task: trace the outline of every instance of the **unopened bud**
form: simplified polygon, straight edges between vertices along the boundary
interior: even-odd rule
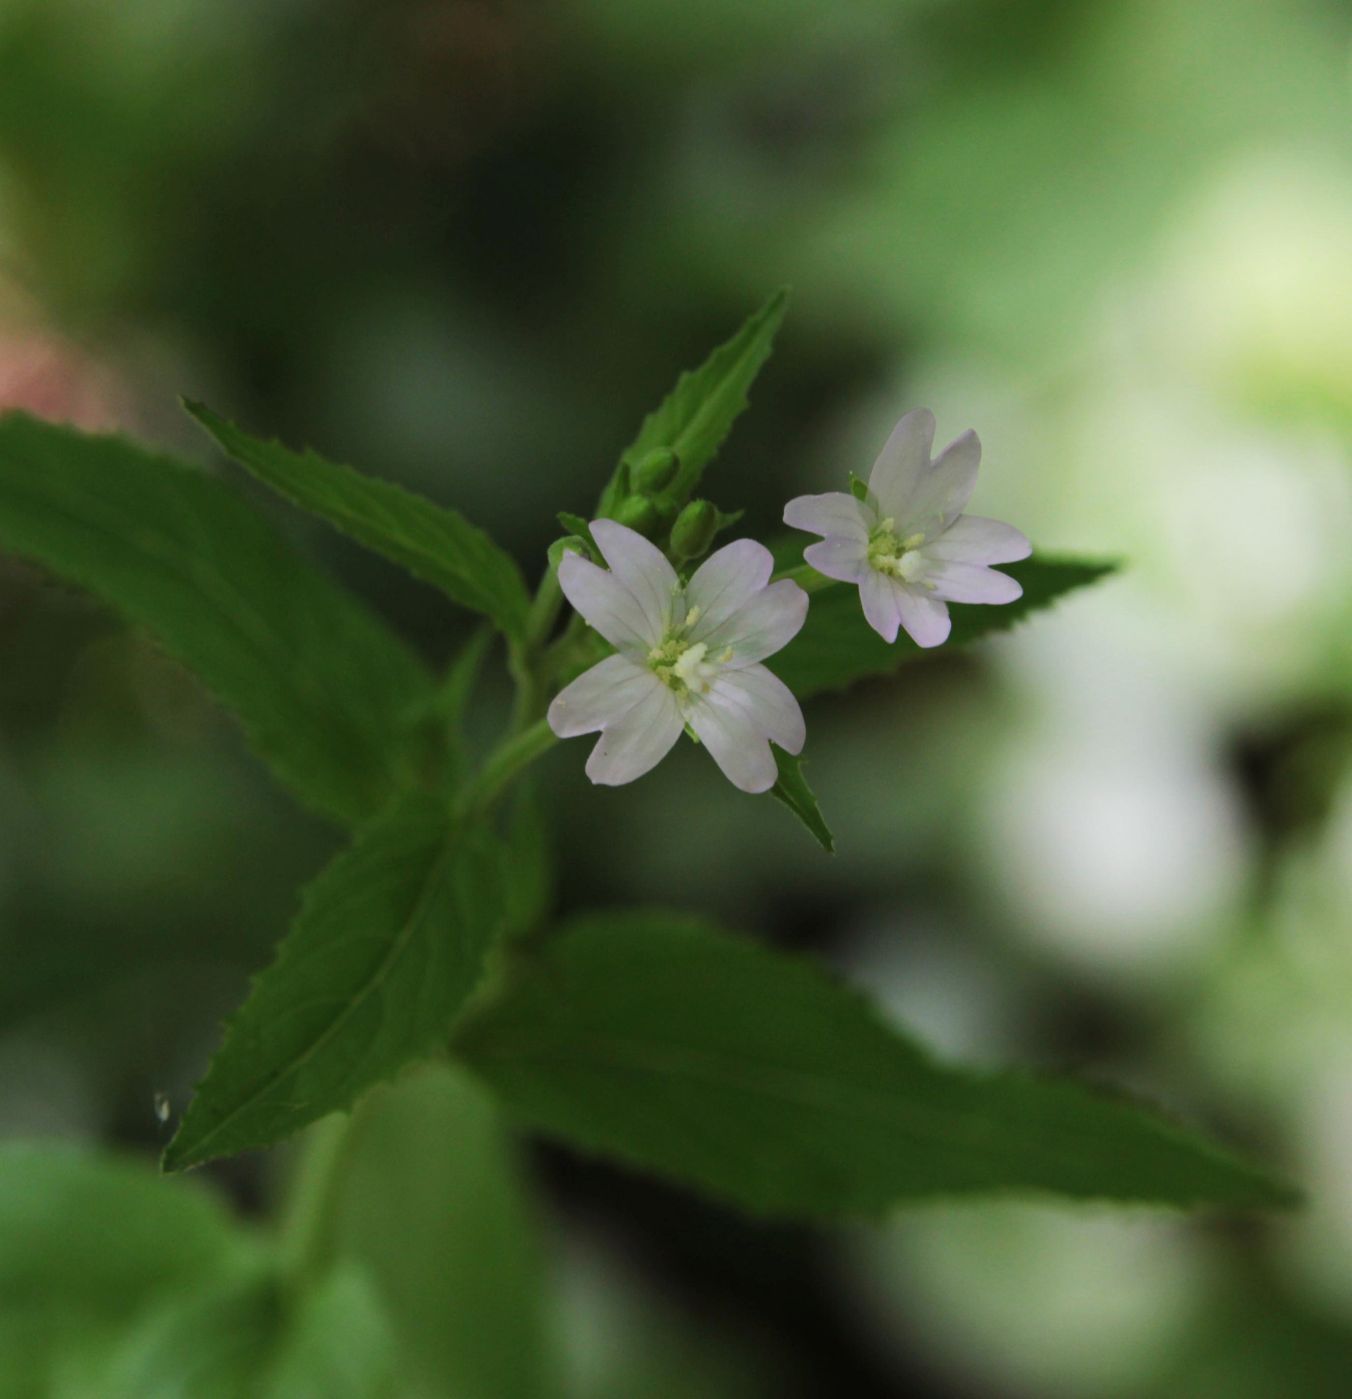
[[[654,503],[645,496],[633,495],[621,502],[614,515],[615,521],[642,534],[649,534],[657,523],[658,515]]]
[[[665,488],[676,473],[678,461],[675,451],[666,447],[654,448],[644,455],[633,468],[632,482],[635,489],[643,494],[653,494]]]
[[[568,535],[555,541],[548,549],[548,557],[551,568],[556,571],[565,555],[571,553],[577,554],[585,559],[589,558],[590,550],[585,540],[577,535]]]
[[[718,528],[718,510],[709,500],[697,500],[689,503],[678,516],[671,533],[671,553],[677,559],[683,562],[699,558],[708,550]]]

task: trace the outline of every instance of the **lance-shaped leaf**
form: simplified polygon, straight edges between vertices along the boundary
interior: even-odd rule
[[[834,838],[822,815],[815,796],[803,776],[801,759],[775,746],[773,750],[779,774],[771,794],[795,815],[828,854],[835,852]]]
[[[516,562],[485,533],[458,514],[400,486],[330,462],[314,452],[295,453],[276,442],[256,439],[200,403],[184,400],[187,409],[233,459],[293,503],[317,515],[363,545],[395,561],[460,604],[484,614],[512,638],[521,637],[530,601]]]
[[[0,544],[89,589],[156,636],[171,654],[194,670],[242,722],[253,745],[295,792],[317,808],[348,822],[365,819],[406,782],[411,750],[402,720],[428,693],[431,678],[409,650],[362,605],[288,549],[268,525],[227,487],[196,470],[115,437],[90,436],[14,414],[0,418]]]
[[[1115,563],[1035,557],[999,568],[1023,584],[1023,596],[1011,603],[999,606],[950,604],[953,625],[950,638],[942,647],[926,652],[902,632],[895,644],[889,645],[864,621],[857,588],[840,583],[814,594],[806,623],[792,643],[765,662],[801,699],[826,691],[840,689],[866,677],[891,673],[903,664],[925,655],[941,654],[954,648],[1006,630],[1069,592],[1097,581],[1115,570]]]
[[[603,498],[598,512],[604,516],[617,505],[625,473],[655,448],[670,448],[679,461],[678,473],[667,493],[677,505],[691,494],[740,413],[748,406],[747,392],[772,350],[773,340],[787,308],[788,290],[781,289],[747,320],[733,337],[715,349],[699,368],[683,373],[663,403],[645,419],[636,439],[623,454],[620,468]]]
[[[1065,1081],[1015,1073],[981,1075],[941,1066],[880,1020],[864,1001],[810,964],[675,916],[650,913],[578,919],[548,945],[504,1000],[465,1025],[458,1049],[521,1121],[589,1150],[607,1153],[759,1211],[815,1216],[875,1214],[920,1197],[1014,1190],[1174,1205],[1267,1205],[1289,1201],[1290,1191],[1218,1146],[1134,1103]]]
[[[375,822],[308,887],[300,914],[270,967],[257,977],[248,1000],[228,1026],[225,1039],[165,1155],[165,1169],[180,1169],[206,1160],[275,1142],[331,1111],[350,1107],[359,1094],[442,1042],[481,976],[486,955],[505,917],[501,844],[483,827],[451,826],[442,804],[415,792]]]

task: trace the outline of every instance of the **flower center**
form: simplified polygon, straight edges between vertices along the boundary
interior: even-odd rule
[[[924,581],[925,562],[918,551],[925,542],[924,533],[915,533],[903,538],[898,537],[895,520],[889,517],[881,522],[870,534],[867,555],[869,565],[877,571],[904,582],[915,583]]]
[[[682,698],[693,692],[702,693],[708,690],[711,678],[715,672],[715,667],[705,661],[708,649],[707,644],[702,642],[692,643],[682,640],[679,635],[669,635],[660,646],[653,648],[648,655],[649,666],[662,682]]]

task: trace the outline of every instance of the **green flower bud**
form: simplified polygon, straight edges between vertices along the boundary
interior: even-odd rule
[[[851,472],[849,476],[849,482],[852,495],[858,500],[863,501],[867,500],[868,488],[867,482]]]
[[[635,489],[644,494],[657,493],[667,486],[675,474],[679,464],[675,452],[665,446],[647,452],[633,468],[632,480]]]
[[[642,534],[649,534],[657,524],[658,514],[654,503],[643,495],[634,495],[621,502],[613,517],[615,521]]]
[[[713,503],[707,500],[697,500],[689,503],[678,516],[671,533],[671,553],[678,561],[685,562],[699,558],[708,550],[718,528],[719,513]]]
[[[585,559],[589,558],[591,552],[586,540],[577,535],[568,535],[555,541],[548,549],[548,557],[551,568],[556,570],[566,554],[575,553]]]

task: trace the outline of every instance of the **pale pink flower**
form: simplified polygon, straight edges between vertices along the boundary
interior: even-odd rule
[[[642,535],[613,521],[599,520],[591,524],[591,533],[610,571],[572,553],[559,564],[559,584],[572,605],[617,651],[568,685],[548,708],[549,725],[561,739],[600,731],[585,770],[594,783],[619,786],[645,774],[669,752],[687,725],[733,784],[746,792],[762,793],[774,785],[778,772],[769,742],[797,755],[805,739],[804,719],[794,695],[760,661],[784,647],[803,626],[808,595],[793,581],[768,582],[774,566],[769,551],[752,540],[738,540],[713,553],[683,586],[668,559]]]
[[[962,514],[975,486],[982,449],[974,431],[965,432],[930,461],[936,420],[927,409],[917,409],[900,418],[873,466],[864,500],[843,491],[799,497],[786,504],[784,523],[824,537],[805,550],[804,557],[820,574],[859,586],[861,605],[870,627],[891,644],[902,627],[920,647],[936,647],[948,638],[951,628],[947,602],[998,604],[1014,601],[1022,595],[1020,583],[988,566],[1028,558],[1032,547],[1022,533],[1005,523]]]

